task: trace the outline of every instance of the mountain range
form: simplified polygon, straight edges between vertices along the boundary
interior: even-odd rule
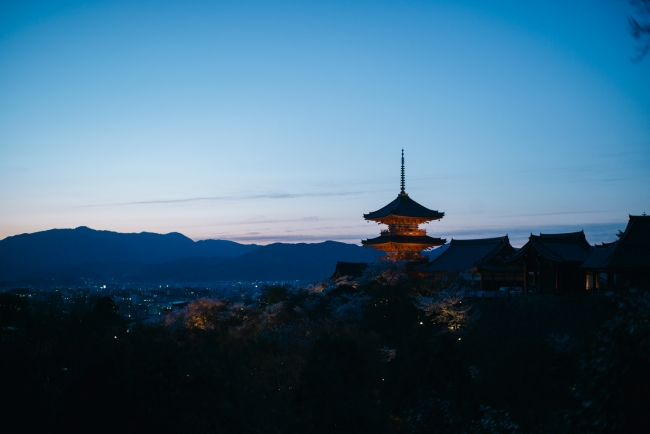
[[[56,229],[8,237],[0,241],[0,284],[6,285],[29,284],[76,284],[91,280],[96,282],[107,281],[140,282],[206,282],[224,280],[309,280],[326,278],[333,273],[337,261],[364,262],[376,261],[382,252],[352,244],[331,241],[309,244],[304,243],[292,244],[277,243],[264,246],[252,244],[242,244],[225,240],[212,240],[194,241],[179,233],[160,234],[144,232],[140,233],[119,233],[80,227],[74,229]]]

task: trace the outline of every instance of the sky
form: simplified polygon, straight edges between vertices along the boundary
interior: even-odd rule
[[[405,149],[407,193],[420,204],[446,213],[442,220],[423,226],[430,236],[461,239],[509,235],[514,246],[521,246],[530,234],[584,230],[590,243],[613,241],[631,214],[650,212],[650,56],[634,63],[637,47],[626,22],[631,9],[625,0],[592,0],[525,2],[519,0],[413,1],[19,1],[0,3],[0,238],[55,228],[87,227],[122,232],[180,232],[194,239],[227,239],[247,243],[344,241],[354,243],[377,235],[381,227],[363,220],[363,214],[383,207],[399,194],[400,152]]]

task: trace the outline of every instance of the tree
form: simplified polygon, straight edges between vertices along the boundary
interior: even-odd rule
[[[22,327],[29,318],[29,303],[28,299],[7,293],[0,293],[0,330],[5,330],[6,327],[16,328],[17,327]]]
[[[287,299],[289,295],[290,289],[289,285],[286,284],[282,285],[263,286],[263,291],[266,302],[270,305],[283,301]]]
[[[582,359],[579,366],[580,377],[575,393],[580,406],[569,418],[573,432],[606,433],[650,433],[650,415],[647,410],[650,406],[650,376],[647,371],[650,363],[650,293],[632,290],[628,293],[616,296],[619,306],[616,317],[606,323],[598,337],[596,344]]]
[[[349,332],[339,336],[322,336],[316,341],[305,362],[305,366],[301,376],[301,383],[296,393],[296,401],[300,410],[299,414],[307,416],[308,425],[313,433],[336,432],[383,432],[387,423],[387,415],[380,411],[383,366],[378,344],[371,334]]]
[[[643,58],[650,50],[650,0],[629,0],[635,11],[635,16],[630,16],[628,19],[631,32],[634,38],[640,42],[639,51],[638,56],[634,59],[638,61]]]
[[[458,291],[440,291],[432,297],[415,297],[415,304],[419,311],[424,312],[427,317],[432,317],[433,321],[444,324],[452,331],[464,330],[472,326],[479,317],[479,313],[472,311],[468,303],[463,304],[463,299],[462,294]]]
[[[360,284],[365,285],[375,282],[385,286],[392,286],[398,283],[399,281],[408,277],[405,272],[406,266],[406,261],[381,260],[376,262],[370,263],[367,267],[359,281]]]

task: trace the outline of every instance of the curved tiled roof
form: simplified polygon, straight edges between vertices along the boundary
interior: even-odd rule
[[[634,216],[630,215],[627,227],[619,240],[608,245],[593,247],[589,257],[582,266],[583,268],[594,269],[636,269],[641,268],[650,270],[650,216]]]
[[[425,235],[423,236],[391,235],[382,235],[378,237],[366,240],[362,240],[362,245],[375,246],[389,243],[408,244],[420,244],[424,246],[438,246],[446,244],[446,239],[436,238],[430,237]]]
[[[328,280],[335,280],[341,277],[346,276],[353,278],[358,278],[362,276],[368,265],[368,263],[349,262],[337,261],[337,265],[333,274]]]
[[[504,247],[509,246],[508,251],[513,250],[509,243],[508,236],[482,239],[460,240],[452,239],[448,249],[432,262],[424,267],[423,270],[430,271],[463,271],[473,269],[477,262],[488,261],[500,252]]]
[[[613,242],[615,243],[604,244],[600,246],[595,246],[591,247],[589,256],[582,265],[582,268],[586,268],[591,269],[596,268],[602,268],[606,267],[611,259],[612,254],[615,250],[618,244],[617,242]]]
[[[588,256],[590,252],[590,246],[585,238],[584,231],[570,233],[550,234],[530,235],[529,240],[519,251],[507,260],[507,262],[515,262],[520,258],[525,255],[528,250],[533,249],[537,251],[540,255],[552,261],[559,262],[577,262],[582,263]]]
[[[618,246],[615,250],[609,266],[619,268],[646,268],[650,269],[650,216],[634,216],[630,215],[628,224],[623,235],[619,241]]]
[[[378,210],[364,215],[365,219],[370,220],[381,219],[390,216],[425,218],[429,220],[434,220],[442,218],[444,216],[444,212],[439,212],[435,210],[431,210],[421,205],[412,199],[405,193],[401,193],[395,200]]]

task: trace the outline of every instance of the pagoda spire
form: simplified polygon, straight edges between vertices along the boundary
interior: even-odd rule
[[[401,191],[400,193],[404,195],[405,194],[405,177],[404,158],[404,151],[402,148],[401,165]]]
[[[380,258],[396,261],[427,262],[428,258],[421,252],[436,246],[444,245],[447,240],[426,236],[426,229],[420,229],[418,225],[444,218],[444,212],[429,209],[412,200],[405,191],[405,175],[404,152],[402,148],[401,163],[401,188],[400,193],[395,200],[378,210],[364,215],[364,219],[389,226],[387,230],[382,230],[379,237],[362,240],[362,245],[372,247],[385,252],[386,256]]]

